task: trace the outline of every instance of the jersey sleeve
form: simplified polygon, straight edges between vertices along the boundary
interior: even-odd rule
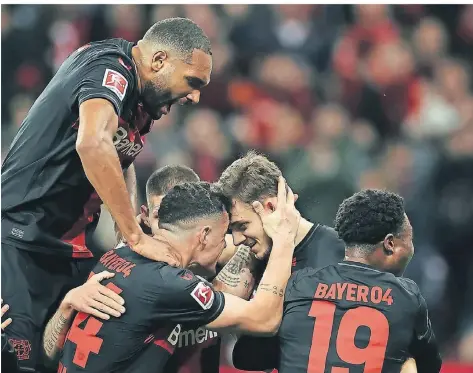
[[[161,270],[162,277],[164,281],[164,286],[157,286],[152,289],[152,295],[155,300],[155,320],[160,321],[165,320],[188,325],[196,327],[208,324],[215,320],[222,313],[225,303],[223,293],[214,290],[211,284],[202,278],[196,276],[189,271],[171,267],[167,267]]]
[[[117,54],[103,55],[82,67],[75,73],[78,74],[77,98],[79,107],[85,101],[95,98],[102,98],[111,102],[115,109],[117,115],[121,115],[125,101],[130,95],[133,88],[133,75],[125,66],[120,63],[120,56]]]
[[[436,373],[440,372],[442,361],[439,351],[438,345],[432,328],[425,299],[419,293],[419,306],[415,322],[415,328],[410,350],[410,352],[416,361],[418,373]]]

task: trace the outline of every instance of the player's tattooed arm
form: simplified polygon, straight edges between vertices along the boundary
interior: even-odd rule
[[[274,296],[275,295],[276,295],[282,298],[284,295],[285,290],[284,287],[276,286],[278,285],[273,285],[265,283],[263,285],[263,283],[259,285],[257,291],[261,291],[272,292]]]
[[[74,311],[72,308],[61,306],[49,322],[46,327],[43,337],[43,359],[46,366],[53,367],[57,366],[62,348],[69,328],[72,322]]]
[[[220,291],[226,292],[244,299],[248,299],[251,295],[256,282],[260,278],[262,271],[262,266],[260,261],[254,256],[249,247],[241,245],[233,256],[219,273],[213,282],[214,288]]]

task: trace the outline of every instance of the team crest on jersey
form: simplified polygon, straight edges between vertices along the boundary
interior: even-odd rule
[[[124,76],[118,72],[110,69],[106,69],[104,76],[102,85],[109,89],[117,95],[121,101],[124,99],[126,91],[128,84],[128,82]]]
[[[212,305],[214,300],[214,293],[210,286],[207,285],[203,282],[199,282],[196,286],[191,293],[191,295],[204,310],[208,310]]]
[[[29,341],[27,340],[9,339],[9,342],[11,345],[15,350],[17,357],[17,359],[21,361],[24,360],[28,360],[30,357],[31,349],[31,345]]]

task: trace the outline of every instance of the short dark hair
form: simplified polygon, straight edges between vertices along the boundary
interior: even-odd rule
[[[192,54],[195,49],[201,50],[208,55],[212,55],[211,46],[210,41],[202,29],[198,25],[188,18],[180,18],[170,18],[159,21],[149,28],[143,38],[143,40],[151,42],[155,44],[167,47],[178,53],[182,59],[188,61],[192,58]]]
[[[148,200],[150,196],[161,196],[165,194],[176,185],[186,182],[196,182],[200,181],[199,176],[189,167],[181,165],[169,165],[156,169],[148,179],[146,185],[146,193]]]
[[[373,189],[368,189],[356,193],[342,202],[337,212],[334,227],[340,237],[345,243],[347,247],[362,246],[371,246],[383,241],[386,235],[390,233],[396,235],[400,234],[403,230],[405,222],[405,218],[404,201],[402,197],[394,193],[386,191]]]
[[[192,182],[190,183],[185,183],[174,186],[164,197],[159,208],[159,227],[165,229],[172,230],[176,227],[181,227],[193,223],[198,219],[207,218],[230,211],[231,203],[217,188],[206,182]]]
[[[234,198],[246,203],[251,203],[256,200],[261,201],[268,197],[273,197],[277,196],[278,180],[282,173],[275,163],[254,151],[249,151],[245,156],[235,161],[224,170],[218,181],[218,184],[224,194],[229,198]]]

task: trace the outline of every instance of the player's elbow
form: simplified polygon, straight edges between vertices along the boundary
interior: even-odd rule
[[[94,137],[78,137],[77,141],[76,142],[76,150],[80,157],[87,156],[93,154],[99,147],[101,142],[100,138]]]
[[[255,313],[250,322],[251,322],[252,326],[253,332],[252,334],[256,334],[256,335],[268,337],[276,335],[279,329],[281,319],[280,315],[276,313],[268,317],[261,314],[259,316]]]

